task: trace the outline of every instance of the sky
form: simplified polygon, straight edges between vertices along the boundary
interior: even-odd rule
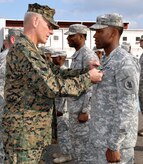
[[[42,5],[47,5],[52,8],[56,10],[54,17],[56,21],[96,21],[96,17],[107,13],[118,13],[122,15],[123,17],[123,21],[129,23],[129,29],[143,29],[143,0],[39,0],[35,1],[31,0],[0,0],[0,18],[11,19],[17,19],[17,20],[21,19],[23,20],[25,12],[26,12],[28,8],[28,4],[38,3]]]

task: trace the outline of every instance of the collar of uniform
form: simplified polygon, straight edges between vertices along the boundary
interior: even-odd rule
[[[85,45],[83,46],[77,51],[72,55],[72,59],[78,58],[77,57],[78,55],[83,48],[84,50]]]
[[[103,66],[107,64],[112,58],[115,54],[116,56],[116,52],[121,50],[118,50],[121,48],[119,46],[113,50],[109,55],[110,56],[106,56],[106,53],[105,55],[102,59],[102,62]]]
[[[38,48],[26,35],[22,34],[20,35],[25,38],[30,44],[30,45],[36,49],[38,52]]]

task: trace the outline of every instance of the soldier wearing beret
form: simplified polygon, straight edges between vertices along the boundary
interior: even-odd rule
[[[98,164],[116,163],[125,164],[134,164],[134,148],[136,144],[137,139],[138,121],[138,95],[139,81],[140,67],[138,61],[131,55],[125,50],[119,46],[119,40],[121,35],[123,31],[123,25],[122,16],[118,14],[114,13],[112,14],[107,14],[97,17],[96,22],[97,23],[89,28],[96,31],[94,35],[96,46],[98,48],[104,48],[105,53],[101,60],[104,75],[101,83],[97,84],[97,88],[94,90],[95,92],[92,97],[91,128],[92,129],[90,137],[93,155],[93,163]]]
[[[42,6],[36,3],[32,4],[29,4],[29,8],[25,15],[24,20],[24,30],[20,37],[16,43],[9,51],[7,57],[6,70],[5,93],[5,97],[6,103],[3,117],[4,137],[4,145],[5,149],[6,157],[5,163],[38,164],[42,159],[45,152],[46,147],[51,143],[51,127],[53,103],[55,96],[78,96],[91,85],[91,82],[101,81],[103,74],[95,68],[91,70],[87,71],[87,69],[81,70],[76,70],[71,74],[72,70],[66,74],[60,71],[59,67],[54,65],[51,61],[46,61],[42,55],[42,51],[38,49],[38,43],[45,44],[49,36],[53,34],[53,29],[59,28],[53,17],[56,11],[47,6]],[[95,61],[93,64],[96,65]]]

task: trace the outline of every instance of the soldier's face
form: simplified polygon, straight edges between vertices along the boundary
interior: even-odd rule
[[[61,65],[63,65],[65,61],[65,57],[57,56],[59,57],[53,57],[52,60],[55,65],[63,66]]]
[[[68,41],[69,47],[75,47],[73,48],[77,47],[78,43],[79,45],[80,39],[80,35],[78,34],[74,34],[76,35],[68,35],[67,39]]]
[[[143,40],[140,40],[140,47],[143,48]]]
[[[55,65],[59,65],[60,67],[60,58],[58,57],[54,57],[53,56],[52,61]]]
[[[96,30],[95,34],[94,34],[93,38],[95,38],[95,43],[97,48],[99,49],[108,47],[111,43],[112,41],[112,28],[108,27],[107,28],[101,29]]]

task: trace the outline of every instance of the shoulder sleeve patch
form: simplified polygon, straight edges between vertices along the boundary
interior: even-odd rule
[[[125,89],[130,90],[132,90],[135,86],[135,84],[132,78],[127,78],[124,82]]]

